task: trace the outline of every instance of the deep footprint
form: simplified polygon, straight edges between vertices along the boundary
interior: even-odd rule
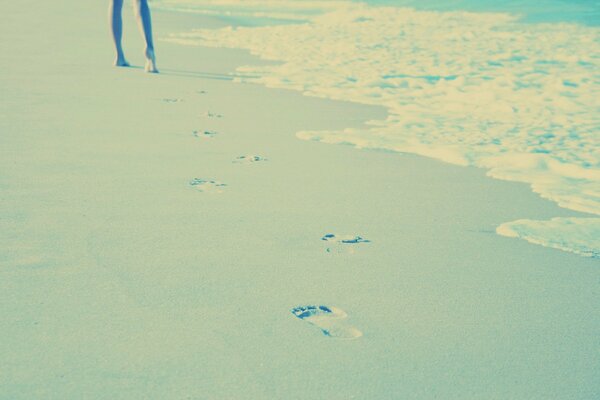
[[[201,192],[210,193],[221,193],[223,192],[222,188],[228,185],[217,181],[212,180],[208,180],[196,178],[189,182],[189,185],[195,189]]]
[[[371,241],[360,236],[354,235],[338,235],[329,233],[325,235],[320,239],[323,241],[329,242],[335,245],[327,247],[327,252],[341,252],[354,253],[354,246],[366,243],[370,243]]]
[[[347,315],[343,310],[335,307],[309,305],[294,307],[291,311],[296,317],[320,328],[324,335],[332,338],[343,339],[355,339],[363,336],[362,332],[346,323]]]
[[[267,159],[263,157],[255,155],[246,155],[244,156],[240,156],[236,158],[233,162],[236,163],[253,163],[258,162],[267,161]]]
[[[218,133],[214,131],[204,131],[196,130],[194,131],[193,132],[193,136],[197,138],[211,138],[217,135]]]

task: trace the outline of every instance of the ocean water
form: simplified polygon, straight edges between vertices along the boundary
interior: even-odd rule
[[[238,81],[258,83],[271,87],[297,90],[307,95],[381,106],[388,110],[388,119],[368,122],[367,128],[338,131],[297,132],[300,139],[414,153],[456,164],[485,168],[493,178],[528,183],[536,193],[566,208],[586,213],[590,217],[508,221],[497,228],[499,234],[600,259],[600,100],[600,6],[597,1],[528,0],[499,2],[486,1],[376,0],[370,2],[290,0],[162,0],[153,2],[161,7],[183,11],[285,20],[282,24],[173,33],[169,40],[186,45],[243,48],[266,60],[277,61],[274,65],[240,67]]]
[[[380,5],[402,7],[410,7],[420,10],[451,11],[492,12],[507,12],[520,16],[521,21],[528,22],[572,22],[594,26],[600,25],[600,1],[595,0],[479,0],[367,0],[363,2],[373,5]]]

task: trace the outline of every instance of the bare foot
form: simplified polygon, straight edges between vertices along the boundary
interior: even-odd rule
[[[114,65],[118,67],[129,67],[130,65],[123,55],[121,54],[120,56],[119,54],[115,60]]]
[[[152,49],[146,49],[145,56],[146,54],[146,60],[145,71],[149,73],[159,73],[159,72],[156,66],[156,62],[154,52]]]

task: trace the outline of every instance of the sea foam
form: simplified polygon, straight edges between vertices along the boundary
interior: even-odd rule
[[[456,164],[486,168],[493,178],[529,183],[536,193],[566,208],[600,216],[600,36],[600,28],[563,23],[522,24],[517,16],[504,13],[486,13],[419,11],[410,8],[376,7],[358,3],[280,0],[276,1],[247,1],[242,12],[277,17],[296,15],[298,23],[258,27],[230,27],[218,30],[202,30],[172,35],[168,40],[182,44],[246,49],[264,59],[280,62],[275,65],[240,67],[238,81],[258,83],[271,87],[297,90],[307,95],[381,106],[388,110],[388,119],[368,122],[364,129],[347,129],[340,131],[304,131],[297,134],[300,139],[350,144],[360,148],[377,148],[418,154]],[[496,230],[500,234],[596,258],[600,257],[600,218],[565,218],[548,221],[521,220],[504,224]],[[207,3],[211,12],[231,8],[232,2],[188,0],[197,7]],[[182,0],[162,0],[175,4]]]

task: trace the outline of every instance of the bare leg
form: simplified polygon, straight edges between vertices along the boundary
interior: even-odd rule
[[[123,51],[121,43],[122,35],[122,17],[121,12],[123,4],[123,0],[110,0],[109,5],[109,24],[111,28],[112,33],[116,51],[115,66],[129,66],[129,64],[126,60]]]
[[[134,2],[135,12],[146,43],[145,53],[146,59],[146,64],[145,68],[146,72],[154,73],[158,73],[158,70],[156,66],[152,33],[151,15],[147,0],[135,0]]]

